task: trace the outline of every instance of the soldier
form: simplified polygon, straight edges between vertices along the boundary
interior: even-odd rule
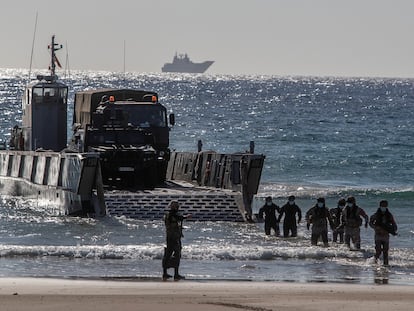
[[[330,209],[330,213],[333,221],[334,227],[338,229],[333,230],[333,242],[337,243],[338,238],[338,234],[339,236],[339,243],[344,243],[344,228],[340,226],[341,224],[342,213],[344,209],[346,204],[346,200],[342,198],[338,202],[337,207],[335,208]]]
[[[357,250],[361,249],[360,226],[362,225],[362,221],[361,217],[365,218],[365,228],[367,228],[369,219],[367,215],[363,209],[356,205],[356,201],[354,197],[347,197],[347,204],[343,211],[342,216],[342,222],[341,227],[344,226],[345,241],[346,245],[351,248],[351,240]]]
[[[284,237],[289,237],[289,232],[291,233],[291,237],[296,237],[297,235],[297,224],[299,224],[301,220],[302,216],[301,210],[297,204],[296,206],[295,200],[295,196],[291,195],[290,197],[289,195],[288,202],[284,205],[282,206],[279,217],[278,221],[279,223],[283,215],[285,215],[283,225],[283,229]],[[296,215],[297,214],[298,219],[296,222]]]
[[[274,231],[276,236],[280,235],[278,218],[276,216],[276,212],[280,213],[280,211],[279,206],[278,206],[272,202],[272,197],[268,196],[270,197],[266,197],[265,205],[260,208],[258,216],[261,220],[265,215],[264,219],[265,223],[264,228],[265,226],[265,233],[266,235],[270,235],[272,228]]]
[[[109,96],[107,95],[103,95],[99,104],[97,108],[96,109],[97,111],[100,110],[104,109],[108,104],[109,102]]]
[[[333,225],[331,216],[328,209],[325,204],[325,198],[317,198],[317,204],[310,209],[306,214],[307,227],[308,231],[312,223],[311,245],[317,245],[318,240],[321,235],[321,237],[325,247],[329,247],[328,240],[328,220],[331,228],[335,227]]]
[[[388,201],[382,200],[379,205],[380,206],[374,215],[372,215],[370,219],[369,224],[375,231],[375,248],[376,252],[375,257],[375,261],[377,261],[382,253],[383,255],[383,265],[388,266],[389,262],[388,258],[389,244],[389,234],[396,235],[397,225],[392,214],[389,212],[388,205]]]
[[[182,229],[182,223],[184,219],[192,217],[189,215],[184,216],[178,213],[179,205],[177,201],[171,201],[169,206],[170,210],[165,214],[164,219],[165,224],[166,228],[166,242],[167,246],[164,250],[164,255],[162,263],[163,267],[163,281],[173,277],[167,273],[167,268],[174,268],[174,280],[184,279],[186,277],[179,275],[179,268],[181,255],[182,243],[181,245]]]

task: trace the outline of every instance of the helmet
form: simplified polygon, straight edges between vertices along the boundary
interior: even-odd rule
[[[386,200],[381,200],[379,204],[381,208],[382,207],[388,207],[388,201]]]
[[[173,200],[174,201],[171,201],[169,205],[170,209],[178,210],[179,208],[179,203],[177,201]]]
[[[351,196],[347,198],[347,203],[355,203],[355,198]]]
[[[271,196],[268,196],[268,198],[267,196],[265,200],[267,201],[265,202],[272,201],[272,197]]]
[[[325,203],[325,199],[323,197],[319,197],[317,200],[317,202],[320,202]]]
[[[295,196],[294,195],[290,195],[292,196],[289,196],[288,200],[291,201],[295,200]]]
[[[343,198],[342,198],[338,201],[338,205],[345,205],[346,204],[346,200]]]

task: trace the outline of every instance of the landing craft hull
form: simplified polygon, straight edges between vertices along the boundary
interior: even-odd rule
[[[93,214],[131,217],[131,218],[156,220],[162,218],[171,200],[176,200],[180,203],[182,212],[192,214],[192,220],[203,221],[223,221],[240,222],[252,220],[252,200],[258,189],[264,160],[264,155],[246,154],[221,154],[209,152],[194,153],[174,152],[169,162],[167,176],[168,182],[160,188],[152,190],[122,191],[103,191],[99,160],[97,154],[16,151],[0,151],[0,194],[23,197],[36,200],[38,206],[45,208],[49,213],[57,215],[84,215]]]
[[[25,198],[37,200],[38,204],[48,208],[52,214],[61,215],[105,214],[105,209],[102,192],[101,196],[93,188],[100,188],[99,183],[100,169],[98,155],[90,154],[45,152],[18,151],[0,151],[0,194],[15,196],[21,196]]]

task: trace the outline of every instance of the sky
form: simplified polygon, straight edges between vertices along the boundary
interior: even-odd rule
[[[32,68],[47,68],[49,60],[47,46],[52,35],[56,34],[56,41],[65,47],[57,54],[63,65],[68,58],[70,70],[97,70],[123,72],[125,62],[125,71],[140,73],[158,73],[165,62],[171,62],[175,53],[187,53],[194,62],[209,60],[216,61],[206,73],[217,74],[298,76],[403,77],[414,78],[414,0],[200,0],[20,0],[0,0],[0,68],[29,68],[34,37]]]

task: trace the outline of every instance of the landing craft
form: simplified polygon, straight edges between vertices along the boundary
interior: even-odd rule
[[[192,213],[192,220],[225,221],[252,221],[252,197],[257,193],[265,156],[254,152],[254,144],[247,153],[223,154],[212,152],[203,152],[200,142],[198,152],[171,152],[169,148],[169,131],[175,120],[174,114],[167,115],[167,109],[160,103],[157,92],[125,89],[102,89],[75,93],[73,135],[67,148],[67,86],[57,81],[54,68],[57,47],[52,36],[51,53],[51,76],[39,76],[38,81],[29,85],[24,92],[22,125],[13,127],[9,150],[0,151],[0,193],[47,200],[50,206],[59,206],[59,214],[72,215],[99,214],[117,215],[141,219],[161,219],[171,200],[178,200],[184,213]]]
[[[55,43],[55,36],[53,36],[49,47],[51,54],[50,75],[46,76],[38,75],[36,81],[29,84],[24,91],[22,101],[22,124],[13,127],[9,144],[9,150],[0,150],[0,193],[14,196],[16,195],[38,200],[49,206],[54,206],[53,211],[63,215],[105,214],[98,154],[65,152],[67,141],[67,109],[68,87],[59,81],[55,71],[55,66],[58,61],[55,52],[62,47]]]

